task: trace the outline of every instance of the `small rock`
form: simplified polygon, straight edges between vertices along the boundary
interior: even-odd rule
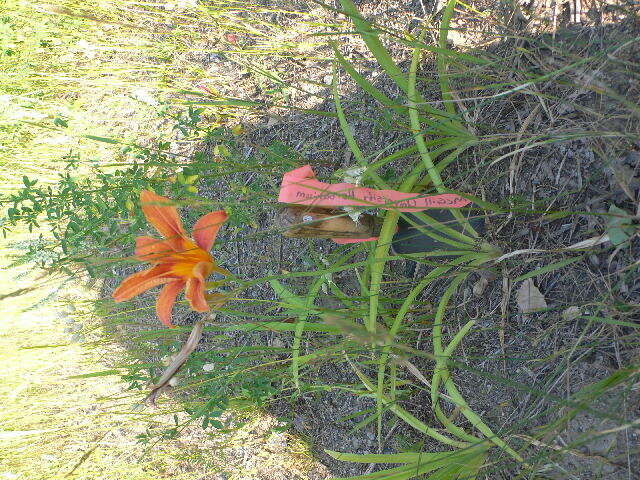
[[[302,432],[305,427],[305,420],[303,416],[301,415],[296,414],[293,421],[293,425],[295,430],[299,432]]]

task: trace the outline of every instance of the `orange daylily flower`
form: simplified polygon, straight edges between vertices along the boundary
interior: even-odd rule
[[[224,275],[232,275],[229,271],[218,266],[209,252],[213,245],[220,226],[227,220],[228,216],[224,210],[212,212],[201,217],[194,226],[191,239],[187,235],[177,211],[170,199],[146,190],[141,192],[140,197],[143,212],[148,221],[165,238],[161,240],[148,236],[137,237],[135,254],[137,259],[153,264],[151,268],[127,277],[112,294],[116,302],[126,301],[158,285],[164,285],[156,301],[156,310],[159,320],[168,327],[173,328],[171,321],[172,310],[178,294],[184,289],[186,298],[194,310],[200,312],[210,311],[210,307],[205,297],[205,279],[214,272]]]

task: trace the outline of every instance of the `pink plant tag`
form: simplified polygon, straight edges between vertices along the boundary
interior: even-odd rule
[[[279,195],[279,202],[284,203],[322,207],[364,206],[380,208],[389,210],[396,209],[403,212],[414,212],[432,208],[461,208],[472,202],[456,194],[447,193],[429,196],[423,196],[418,194],[401,192],[393,190],[379,190],[346,183],[330,184],[318,181],[311,167],[307,165],[284,174]]]
[[[390,190],[379,190],[346,183],[332,184],[321,182],[317,180],[311,166],[306,165],[285,174],[282,181],[278,201],[283,203],[324,207],[362,206],[382,208],[387,210],[396,209],[403,212],[414,212],[432,208],[461,208],[472,202],[456,194],[442,194],[427,196]],[[377,240],[378,236],[364,239],[350,239],[334,238],[333,241],[340,244],[358,243]]]

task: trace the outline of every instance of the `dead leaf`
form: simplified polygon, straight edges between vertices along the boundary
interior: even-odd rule
[[[601,244],[610,241],[609,234],[604,235],[596,236],[571,245],[564,250],[576,250],[586,248],[590,248]]]
[[[609,234],[604,234],[581,241],[564,248],[560,248],[554,251],[569,251],[590,248],[610,241]],[[554,252],[553,250],[535,249],[522,249],[510,252],[499,257],[492,261],[494,265],[512,257],[525,254],[536,254],[541,253]]]
[[[517,303],[521,313],[529,313],[548,308],[547,307],[547,303],[543,295],[537,287],[536,287],[531,279],[526,279],[521,285],[517,293]]]
[[[266,124],[263,126],[266,128],[270,128],[275,126],[281,123],[281,118],[273,115],[269,115]]]
[[[488,279],[484,277],[481,277],[474,283],[473,288],[473,294],[477,297],[481,297],[489,283]]]
[[[579,317],[582,313],[580,307],[576,306],[570,306],[562,312],[562,318],[566,321],[570,321],[574,320]]]
[[[482,296],[485,291],[487,286],[497,278],[497,275],[492,271],[488,269],[483,269],[478,272],[480,278],[473,284],[473,292],[476,297]]]
[[[178,371],[187,360],[201,339],[204,327],[205,320],[202,318],[195,323],[187,340],[183,346],[180,352],[171,359],[171,364],[166,368],[158,382],[152,386],[152,389],[145,399],[145,402],[149,401],[154,407],[157,396],[164,390],[167,385],[172,386],[177,385],[177,381],[173,379]],[[210,320],[215,319],[216,313],[211,313],[206,316]]]

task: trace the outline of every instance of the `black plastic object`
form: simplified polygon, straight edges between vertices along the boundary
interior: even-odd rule
[[[458,250],[447,244],[434,239],[430,236],[422,232],[432,232],[444,237],[451,238],[429,226],[412,214],[404,214],[410,221],[402,217],[398,220],[398,232],[394,235],[392,243],[392,249],[395,254],[406,254],[428,252],[438,250]],[[464,232],[464,225],[459,223],[452,214],[450,209],[429,209],[423,213],[440,223],[460,232],[470,235],[470,232]],[[483,234],[485,230],[484,220],[483,216],[468,217],[469,222],[479,235]],[[474,246],[470,245],[468,250],[473,250]],[[418,229],[413,225],[419,225]]]

